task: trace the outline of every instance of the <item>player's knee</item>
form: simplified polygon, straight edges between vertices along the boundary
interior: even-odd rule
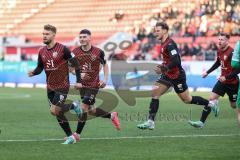
[[[60,115],[60,111],[57,106],[53,105],[50,107],[50,113],[54,116],[59,116]]]
[[[192,100],[190,99],[192,98],[187,97],[189,98],[183,98],[182,101],[186,104],[190,104]]]
[[[81,107],[84,112],[88,112],[89,110],[89,108],[90,106],[86,104],[82,103]]]
[[[182,101],[186,104],[190,104],[192,102],[188,100],[184,100]]]
[[[153,92],[152,94],[152,98],[155,99],[159,99],[160,97],[160,95],[156,93]]]
[[[57,116],[57,114],[54,110],[50,110],[51,115],[56,116]]]
[[[217,98],[211,97],[210,96],[209,101],[215,101],[216,99]]]
[[[220,95],[219,95],[215,93],[211,93],[210,98],[209,96],[209,101],[213,101],[218,100],[218,99]]]
[[[50,113],[54,116],[56,116],[55,111],[53,106],[50,106]]]
[[[152,94],[152,98],[155,99],[159,99],[160,97],[161,96],[153,95]]]
[[[186,104],[190,104],[192,101],[192,96],[188,95],[184,95],[178,94],[181,96],[179,96],[182,101]]]
[[[95,115],[96,113],[96,108],[90,108],[88,112],[90,115]]]
[[[159,90],[159,86],[155,85],[156,86],[153,86],[152,94],[152,98],[157,99],[159,99],[161,95],[161,91]]]

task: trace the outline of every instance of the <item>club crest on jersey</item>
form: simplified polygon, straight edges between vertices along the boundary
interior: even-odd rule
[[[224,56],[224,60],[227,60],[227,56],[225,54]]]
[[[58,54],[58,52],[53,52],[53,58],[56,58]]]
[[[92,55],[91,58],[92,61],[95,61],[97,57],[95,56],[97,55]]]

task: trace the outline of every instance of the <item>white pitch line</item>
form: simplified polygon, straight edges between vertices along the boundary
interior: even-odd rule
[[[2,94],[0,95],[0,99],[18,99],[25,98],[29,98],[32,96],[29,94],[16,94],[12,93],[14,94]]]
[[[211,135],[178,135],[160,136],[145,136],[127,137],[101,137],[85,138],[81,138],[81,140],[112,140],[129,139],[147,139],[164,138],[190,138],[207,137],[239,137],[240,135],[240,134],[227,134],[223,135],[217,134],[213,134]],[[63,139],[26,139],[20,140],[14,139],[12,140],[0,140],[0,142],[36,142],[53,141],[63,141]]]

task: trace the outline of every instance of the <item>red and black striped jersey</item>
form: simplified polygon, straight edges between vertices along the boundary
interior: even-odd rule
[[[56,43],[53,48],[48,49],[47,46],[42,47],[39,51],[38,58],[38,65],[36,69],[33,71],[34,75],[40,74],[43,70],[45,71],[46,75],[47,88],[52,90],[59,89],[64,89],[69,88],[69,73],[67,60],[68,60],[72,57],[71,54],[70,50],[65,46],[59,43]]]
[[[168,69],[168,71],[164,73],[168,78],[172,79],[176,79],[180,77],[185,72],[182,67],[181,64],[181,59],[180,57],[178,48],[176,43],[172,39],[168,37],[161,45],[160,48],[160,55],[163,61],[163,65],[167,67]],[[174,59],[174,63],[173,61]]]
[[[104,52],[100,49],[94,46],[91,46],[91,49],[88,51],[83,51],[81,47],[79,47],[75,48],[72,52],[74,54],[74,58],[76,58],[78,62],[78,71],[80,71],[80,73],[87,73],[90,77],[90,79],[88,80],[81,80],[81,82],[84,87],[95,88],[99,88],[99,79],[100,65],[106,63],[105,56]]]
[[[218,48],[217,55],[217,61],[219,61],[221,66],[221,76],[225,76],[225,77],[230,74],[234,70],[231,65],[231,61],[233,53],[233,48],[229,46],[225,51],[223,51],[219,49]],[[237,75],[229,79],[225,79],[227,80],[222,83],[231,84],[236,84],[238,81],[238,77]]]

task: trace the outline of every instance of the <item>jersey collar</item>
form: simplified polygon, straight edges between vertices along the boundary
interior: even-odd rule
[[[90,53],[92,51],[93,47],[91,44],[91,48],[87,51],[84,51],[80,45],[80,47],[81,51],[85,53]]]
[[[46,48],[48,51],[54,49],[56,47],[57,43],[57,41],[54,46],[51,48],[47,48],[47,45]]]

